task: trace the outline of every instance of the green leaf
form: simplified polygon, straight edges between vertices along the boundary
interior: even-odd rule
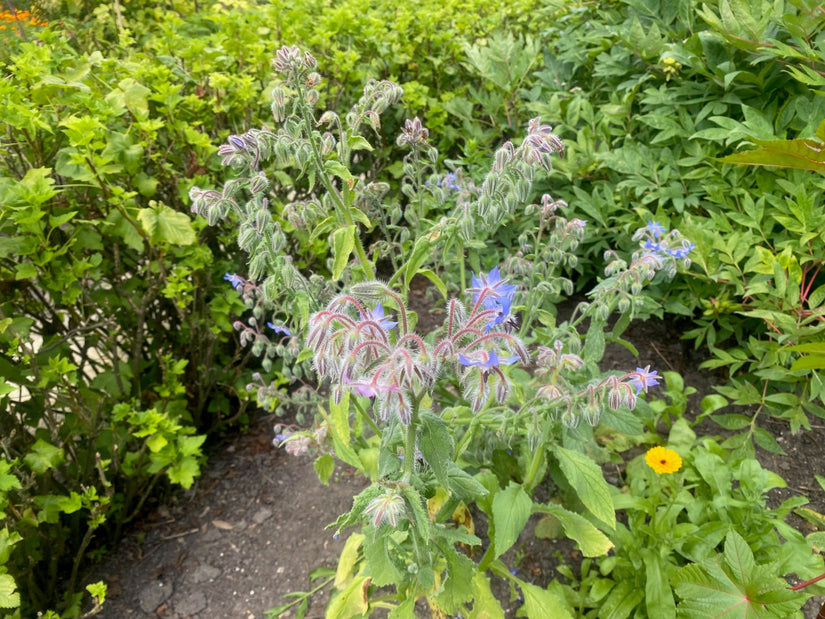
[[[753,429],[753,438],[757,445],[770,452],[780,455],[786,455],[786,453],[771,434],[763,428],[756,426]]]
[[[825,355],[814,354],[802,357],[794,361],[790,368],[791,371],[802,370],[821,369],[825,369]]]
[[[492,523],[494,527],[493,539],[495,550],[494,557],[499,557],[513,545],[524,528],[530,516],[532,505],[532,501],[522,487],[514,482],[511,482],[508,488],[495,494],[492,504]]]
[[[405,289],[408,290],[412,279],[429,256],[432,244],[426,236],[421,236],[416,241],[413,249],[409,257],[405,266]]]
[[[388,548],[388,543],[390,536],[380,534],[377,530],[372,529],[371,533],[366,536],[363,543],[364,557],[366,564],[365,575],[370,576],[375,586],[386,586],[401,581],[402,575],[391,558]]]
[[[348,262],[355,245],[355,236],[357,233],[357,226],[353,225],[337,229],[332,233],[334,262],[333,263],[332,280],[339,280]]]
[[[19,480],[11,471],[12,467],[12,463],[4,459],[0,460],[0,492],[4,492],[4,493],[13,488],[22,488]],[[12,462],[18,462],[16,460]]]
[[[469,619],[504,619],[505,615],[499,602],[492,593],[489,580],[483,572],[477,571],[472,578],[473,595],[474,599],[473,604],[473,608],[469,615]]]
[[[582,502],[595,517],[612,529],[615,528],[615,510],[608,485],[599,466],[584,454],[560,447],[556,447],[553,452],[559,462],[562,472],[572,487],[576,490],[578,497]]]
[[[446,576],[443,580],[441,590],[435,599],[442,610],[453,616],[461,609],[462,604],[469,602],[473,599],[472,580],[475,570],[475,563],[466,556],[450,548],[446,553],[447,568]]]
[[[796,139],[792,140],[773,140],[767,141],[753,140],[760,148],[753,150],[734,154],[720,159],[724,163],[771,166],[812,170],[825,173],[825,143],[809,139]]]
[[[604,324],[601,320],[593,319],[589,327],[586,335],[584,348],[582,354],[582,358],[599,360],[603,357],[606,343],[604,329]]]
[[[167,469],[167,476],[172,483],[177,483],[187,490],[191,487],[195,479],[200,473],[200,466],[198,460],[192,456],[185,456],[178,462]]]
[[[350,434],[351,430],[349,420],[349,404],[350,392],[345,390],[341,398],[340,403],[336,403],[334,395],[330,395],[329,406],[333,432],[345,446],[350,446]]]
[[[87,585],[86,589],[89,593],[95,600],[96,604],[102,604],[105,600],[108,589],[106,584],[102,581],[98,581],[98,582]]]
[[[544,617],[556,619],[574,619],[567,604],[555,594],[546,589],[541,588],[535,585],[529,584],[519,580],[518,584],[523,593],[524,601],[524,605],[518,611],[516,616],[521,617],[535,618]]]
[[[749,619],[779,619],[789,616],[799,609],[807,597],[805,594],[790,591],[785,580],[776,576],[768,566],[756,566],[752,552],[743,538],[732,530],[727,536],[724,553],[724,562],[719,562],[719,557],[688,565],[680,569],[672,578],[675,591],[682,600],[678,605],[679,617],[691,619],[704,619],[708,617],[725,617]]]
[[[334,458],[329,454],[324,454],[318,458],[312,463],[320,481],[324,485],[328,485],[330,477],[334,471]]]
[[[1,566],[7,563],[10,556],[12,547],[16,544],[22,541],[22,537],[18,532],[14,531],[9,532],[8,526],[0,530],[0,566]]]
[[[350,583],[356,572],[360,548],[365,539],[365,535],[355,532],[349,536],[339,557],[334,584],[335,588],[341,589]]]
[[[452,461],[453,447],[452,438],[446,424],[442,418],[428,411],[423,411],[420,416],[421,425],[418,440],[418,446],[425,460],[429,464],[440,484],[445,488],[449,488],[448,469],[449,465]]]
[[[717,414],[710,417],[715,422],[726,429],[733,430],[741,429],[749,426],[751,422],[751,418],[741,414]]]
[[[535,511],[551,514],[557,518],[568,537],[576,541],[579,545],[584,556],[589,557],[595,557],[605,555],[614,545],[608,538],[583,516],[569,511],[558,505],[550,503],[548,504],[534,507]]]
[[[676,607],[668,576],[665,570],[667,564],[660,555],[658,548],[643,548],[641,552],[645,567],[645,603],[647,611],[649,617],[654,617],[658,619],[676,619]]]
[[[52,215],[49,216],[49,225],[56,228],[66,223],[72,219],[77,215],[78,211],[71,211],[58,216]]]
[[[15,280],[19,281],[21,280],[37,278],[38,274],[36,266],[29,262],[23,262],[16,265],[15,272]]]
[[[132,78],[125,78],[119,82],[118,87],[108,94],[105,99],[107,102],[111,102],[120,107],[128,109],[138,120],[146,120],[148,117],[148,97],[151,93],[150,89],[138,83]]]
[[[194,436],[179,436],[177,440],[178,452],[183,456],[201,456],[201,447],[207,438],[206,435],[196,435]]]
[[[351,135],[348,140],[348,145],[351,151],[360,150],[364,150],[371,151],[374,149],[370,144],[364,137],[357,135]]]
[[[0,574],[0,608],[9,609],[18,608],[20,605],[20,597],[19,592],[16,592],[16,584],[14,578],[8,574]]]
[[[329,174],[345,181],[353,181],[353,176],[347,168],[337,160],[329,160],[324,163],[324,170]]]
[[[368,590],[371,580],[368,576],[360,576],[353,579],[341,593],[332,599],[330,602],[325,615],[327,619],[351,619],[354,617],[360,617],[366,614],[369,606],[368,599]]]
[[[146,440],[146,444],[149,448],[151,452],[156,453],[160,452],[168,443],[166,437],[161,434],[155,434]]]
[[[485,496],[489,493],[488,489],[472,476],[453,462],[449,462],[447,474],[447,488],[459,498],[464,501],[474,501],[479,498]]]
[[[54,468],[64,461],[65,457],[63,450],[48,443],[39,438],[32,447],[30,452],[24,457],[24,461],[34,473],[41,474],[50,469]]]
[[[163,204],[150,201],[150,208],[138,209],[137,218],[153,244],[167,243],[184,246],[193,244],[198,239],[190,219],[186,214],[178,212]]]

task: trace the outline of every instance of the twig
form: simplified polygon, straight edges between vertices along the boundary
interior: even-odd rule
[[[663,355],[652,341],[650,344],[653,349],[664,362],[670,370],[675,372],[677,371],[664,355]]]
[[[200,528],[195,528],[188,531],[183,532],[160,538],[164,541],[167,541],[183,537],[197,533],[200,531]]]

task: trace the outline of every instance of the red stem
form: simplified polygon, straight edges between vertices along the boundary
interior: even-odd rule
[[[790,588],[791,591],[797,591],[808,586],[817,582],[825,578],[825,573],[824,573],[814,578],[801,583]]]

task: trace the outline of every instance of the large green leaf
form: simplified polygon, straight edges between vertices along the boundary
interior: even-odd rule
[[[418,438],[418,446],[425,460],[433,471],[440,484],[446,488],[450,487],[448,476],[449,465],[452,461],[453,442],[446,424],[440,417],[428,411],[423,411],[420,416],[421,424],[421,432]]]
[[[581,515],[571,512],[558,505],[551,503],[546,505],[536,506],[535,510],[544,513],[552,514],[559,521],[567,536],[576,541],[579,545],[584,556],[593,557],[605,555],[614,545],[610,540],[589,521]]]
[[[552,592],[534,585],[519,581],[518,583],[523,593],[524,600],[524,604],[516,614],[520,617],[526,617],[530,619],[543,617],[557,619],[573,619],[573,616],[564,600]]]
[[[190,219],[186,214],[178,212],[163,204],[150,201],[150,207],[138,210],[137,218],[153,244],[162,243],[167,243],[175,245],[190,245],[196,242],[197,237]]]
[[[453,617],[460,610],[462,605],[473,599],[472,580],[475,569],[473,561],[466,556],[450,548],[446,554],[447,572],[440,591],[436,598],[439,607]]]
[[[776,576],[771,566],[757,566],[747,542],[735,531],[731,531],[726,538],[724,556],[685,566],[673,576],[672,581],[677,595],[682,599],[678,606],[679,616],[689,619],[705,619],[709,617],[724,617],[728,619],[781,619],[791,615],[803,605],[807,595],[789,590],[785,580]]]
[[[477,571],[473,577],[472,581],[474,602],[473,600],[473,608],[468,619],[504,619],[504,613],[499,602],[492,593],[489,579],[485,576],[483,572]]]
[[[556,447],[553,452],[559,462],[561,470],[573,489],[577,491],[578,497],[593,515],[611,528],[615,528],[615,510],[608,485],[599,466],[584,454],[560,447]]]
[[[522,487],[514,482],[511,482],[508,488],[499,492],[494,496],[492,504],[492,519],[494,527],[493,539],[495,550],[495,557],[499,557],[514,544],[527,522],[531,513],[532,501]]]
[[[753,140],[760,148],[753,150],[738,153],[719,159],[724,163],[771,166],[804,169],[812,170],[825,173],[825,143],[809,139],[797,139],[793,140],[773,140],[769,141]]]

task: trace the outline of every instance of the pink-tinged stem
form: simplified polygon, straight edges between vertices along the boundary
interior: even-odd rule
[[[790,588],[791,591],[797,591],[815,583],[821,580],[825,579],[825,573],[824,573],[814,578],[801,583]]]

